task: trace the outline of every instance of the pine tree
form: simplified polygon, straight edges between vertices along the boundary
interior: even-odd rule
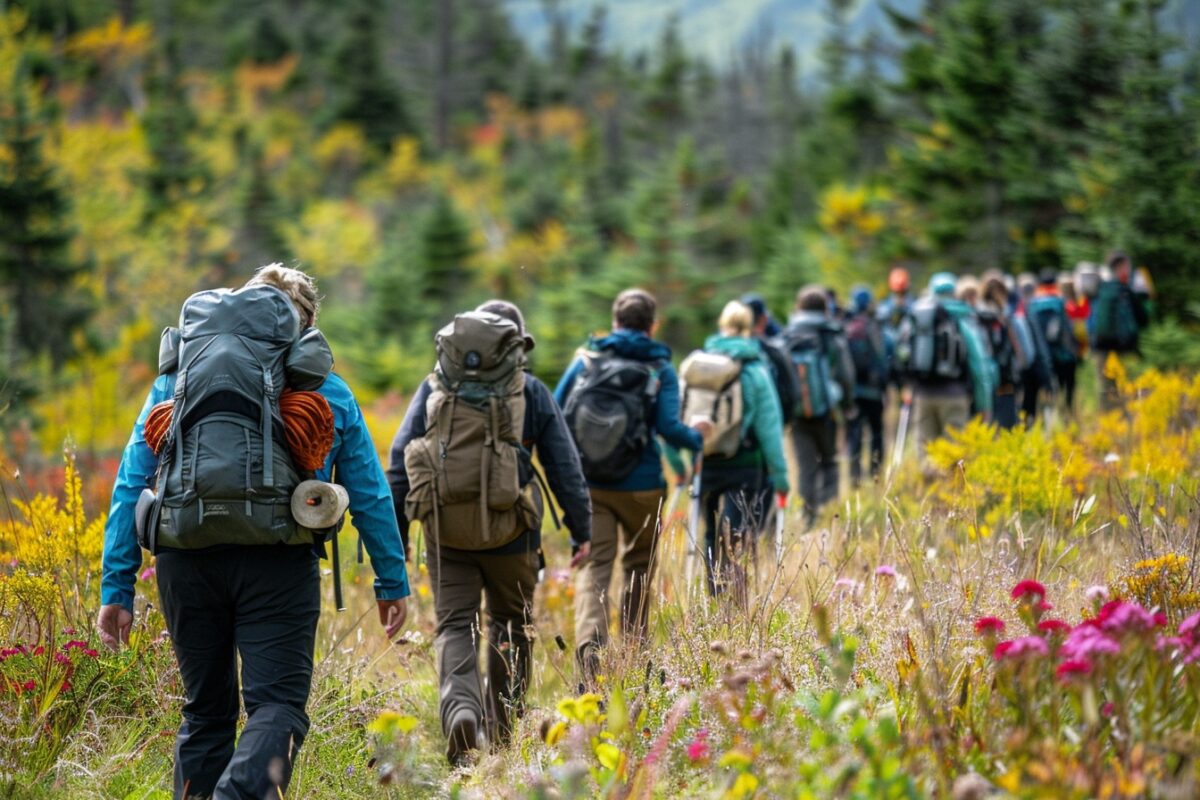
[[[10,392],[32,388],[27,363],[34,358],[46,355],[55,371],[77,351],[76,335],[85,327],[92,313],[92,302],[79,282],[91,265],[73,258],[68,248],[74,234],[70,221],[71,209],[68,194],[53,166],[47,163],[42,152],[47,120],[34,109],[32,93],[24,66],[19,64],[5,99],[0,99],[0,150],[6,151],[7,158],[0,159],[0,295],[4,308],[4,347],[0,370],[0,383]]]
[[[146,191],[144,220],[148,223],[161,212],[205,185],[208,177],[207,171],[194,154],[188,142],[197,124],[197,118],[190,106],[182,82],[182,66],[176,37],[168,34],[149,62],[146,79],[147,106],[141,122],[145,135],[150,165],[142,176]]]
[[[432,320],[434,332],[451,319],[456,312],[462,310],[464,293],[469,291],[471,276],[468,265],[475,252],[467,222],[458,211],[450,197],[444,194],[438,194],[431,209],[421,223],[417,249],[417,266],[422,277],[422,300]]]

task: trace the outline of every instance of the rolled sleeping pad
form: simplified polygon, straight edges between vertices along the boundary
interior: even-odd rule
[[[348,508],[349,500],[347,490],[341,485],[315,480],[307,480],[300,483],[292,495],[291,508],[294,519],[303,527],[313,529],[322,529],[336,526]]]

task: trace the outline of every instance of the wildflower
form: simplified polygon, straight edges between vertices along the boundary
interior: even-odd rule
[[[1036,611],[1041,612],[1046,612],[1054,610],[1054,606],[1052,603],[1043,600],[1038,602],[1034,607]]]
[[[140,576],[140,580],[145,581],[150,581],[155,577],[156,573],[156,567],[150,566],[141,572]]]
[[[1040,632],[1052,634],[1065,634],[1070,632],[1071,626],[1067,623],[1061,620],[1055,619],[1047,619],[1039,622],[1037,628]]]
[[[1107,717],[1112,717],[1115,711],[1115,706],[1113,702],[1109,701],[1103,704],[1100,710],[1102,716]]]
[[[850,578],[838,578],[834,583],[834,589],[843,589],[853,593],[857,592],[861,585],[856,581]]]
[[[45,651],[44,646],[39,645],[34,648],[33,655],[38,656],[42,655]]]
[[[707,728],[701,728],[696,733],[692,741],[688,744],[686,752],[690,762],[695,763],[707,762],[711,755],[711,750],[707,740],[708,732]]]
[[[896,577],[896,571],[893,566],[884,564],[886,565],[881,565],[876,568],[875,573],[876,577]]]
[[[1085,597],[1090,601],[1094,603],[1098,603],[1107,601],[1109,597],[1109,591],[1107,587],[1103,585],[1094,585],[1085,590]]]
[[[30,679],[23,683],[21,686],[24,691],[33,691],[36,687],[36,680]]]
[[[1036,594],[1039,603],[1043,601],[1046,593],[1044,585],[1035,580],[1027,579],[1019,582],[1014,586],[1011,592],[1012,599],[1017,600],[1031,599]]]
[[[1086,676],[1091,673],[1093,668],[1091,663],[1084,660],[1073,659],[1062,662],[1056,669],[1056,676],[1065,682],[1074,678]]]
[[[1094,621],[1096,625],[1105,632],[1123,634],[1150,630],[1166,623],[1165,615],[1161,623],[1149,612],[1136,603],[1130,603],[1120,600],[1113,600],[1103,606]]]
[[[68,627],[63,629],[62,633],[68,636],[72,636],[76,635],[76,629],[72,627]]]
[[[1192,636],[1197,633],[1200,633],[1200,610],[1183,620],[1179,625],[1178,632],[1180,636]]]
[[[1030,655],[1035,656],[1045,656],[1048,652],[1048,648],[1044,639],[1034,636],[1026,636],[1014,640],[999,643],[994,650],[993,657],[997,660],[1018,660]]]
[[[64,644],[62,649],[69,651],[69,650],[77,648],[82,650],[87,648],[88,644],[86,641],[80,640],[71,640]]]
[[[1116,655],[1120,653],[1121,648],[1119,643],[1108,636],[1097,626],[1084,623],[1078,626],[1071,631],[1062,645],[1060,651],[1066,660],[1083,660],[1092,661],[1095,657],[1105,655]]]
[[[1006,626],[1003,620],[993,616],[988,616],[977,619],[974,625],[975,632],[978,634],[988,634],[997,635],[1004,632]]]

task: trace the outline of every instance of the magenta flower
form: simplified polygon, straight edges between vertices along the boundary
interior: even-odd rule
[[[1119,634],[1134,633],[1152,630],[1159,625],[1154,615],[1136,603],[1130,603],[1120,600],[1114,600],[1104,605],[1097,614],[1096,621],[1099,627],[1105,632]]]
[[[1036,595],[1038,603],[1044,599],[1046,592],[1044,585],[1035,580],[1027,579],[1019,582],[1014,586],[1011,592],[1012,599],[1017,600],[1031,600]]]
[[[878,577],[896,577],[896,571],[893,566],[884,564],[877,567],[874,574]]]
[[[1109,591],[1107,587],[1103,585],[1094,585],[1085,590],[1085,597],[1090,601],[1094,603],[1107,601],[1109,597]]]
[[[156,567],[151,566],[144,569],[140,575],[140,579],[143,581],[149,581],[155,577],[156,573]]]
[[[1061,653],[1066,660],[1092,661],[1099,656],[1120,654],[1120,643],[1106,635],[1099,627],[1094,625],[1082,624],[1073,629],[1067,636],[1060,649]]]
[[[693,740],[688,744],[686,752],[690,762],[695,763],[705,762],[711,757],[711,750],[707,740],[708,732],[706,728],[701,728],[697,732]]]
[[[988,616],[977,619],[974,625],[974,629],[977,634],[986,635],[997,635],[1003,633],[1006,626],[1003,620],[993,616]]]
[[[1065,634],[1070,632],[1071,626],[1067,623],[1061,620],[1055,619],[1047,619],[1039,622],[1037,628],[1040,632],[1052,634]]]
[[[1039,657],[1048,654],[1048,648],[1044,639],[1036,636],[1027,636],[1010,641],[998,643],[993,653],[993,657],[997,660],[1019,660],[1029,656]]]
[[[1065,682],[1078,677],[1082,677],[1090,674],[1093,668],[1090,662],[1082,660],[1068,660],[1061,663],[1056,670],[1056,676]]]
[[[1200,611],[1197,612],[1184,619],[1179,625],[1178,632],[1181,636],[1191,636],[1200,631]]]

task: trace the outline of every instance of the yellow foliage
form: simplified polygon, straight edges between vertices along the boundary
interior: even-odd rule
[[[19,515],[0,528],[0,560],[12,563],[33,575],[54,577],[66,568],[68,572],[76,580],[86,571],[98,572],[103,542],[103,518],[87,521],[82,508],[82,483],[73,458],[68,456],[66,463],[64,498],[60,499],[40,494],[27,501],[15,499],[11,503]]]
[[[359,125],[342,123],[335,126],[314,145],[314,155],[320,165],[326,170],[339,169],[356,169],[362,164],[366,156],[368,147],[365,135]]]
[[[336,199],[321,199],[305,207],[298,223],[285,223],[282,227],[284,238],[291,251],[302,255],[304,267],[319,277],[337,275],[341,270],[353,267],[362,268],[378,257],[380,242],[375,217],[366,209],[352,201]]]
[[[111,63],[116,66],[123,66],[145,55],[151,45],[152,33],[150,23],[140,22],[126,26],[119,16],[114,16],[104,25],[84,30],[68,39],[66,46],[67,54],[75,57],[90,58]]]
[[[394,142],[391,155],[384,167],[384,174],[388,183],[392,188],[399,189],[419,184],[423,181],[425,174],[420,158],[420,146],[418,141],[411,137],[401,137]]]

